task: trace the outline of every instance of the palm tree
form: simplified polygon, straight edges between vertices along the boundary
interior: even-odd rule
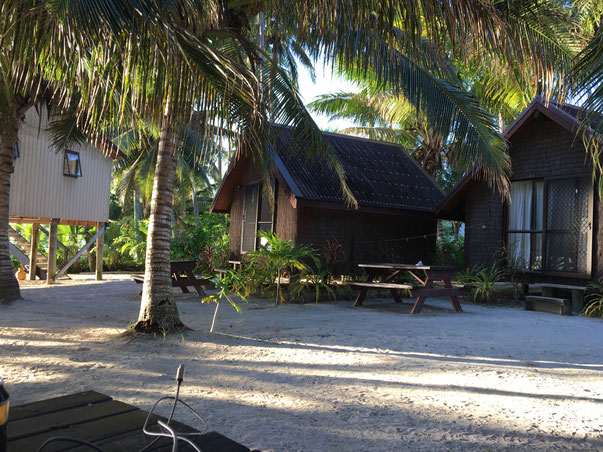
[[[46,5],[36,1],[13,1],[5,0],[0,5],[0,58],[2,69],[0,73],[0,303],[20,298],[19,288],[12,270],[8,246],[8,222],[10,182],[10,175],[14,171],[13,155],[18,136],[21,120],[27,110],[34,104],[51,100],[54,106],[67,105],[74,94],[75,72],[84,69],[76,64],[95,47],[93,43],[71,28],[57,26],[57,17]]]
[[[140,131],[131,130],[119,135],[116,141],[127,156],[126,160],[117,161],[115,165],[117,189],[123,206],[133,211],[135,225],[143,218],[143,211],[149,206],[152,193],[154,173],[157,159],[158,143],[158,136],[155,129],[142,126]],[[199,193],[207,193],[211,196],[220,177],[218,162],[224,157],[224,150],[216,143],[201,136],[192,127],[187,127],[179,144],[178,158],[176,166],[176,179],[173,204],[175,212],[178,207],[179,215],[184,214],[187,205],[191,202],[194,216],[199,217]]]
[[[454,4],[437,0],[401,2],[390,0],[365,0],[332,4],[327,0],[291,2],[276,0],[237,2],[236,9],[221,1],[106,0],[99,3],[77,0],[54,3],[8,0],[2,4],[2,49],[18,67],[9,81],[20,88],[22,75],[30,87],[47,86],[39,81],[56,78],[63,82],[54,96],[61,105],[74,90],[78,92],[78,123],[87,133],[95,129],[98,121],[110,116],[123,123],[131,112],[157,125],[161,131],[153,187],[143,295],[137,330],[146,331],[170,330],[182,326],[172,296],[169,268],[169,234],[177,151],[182,123],[188,123],[193,109],[200,113],[207,128],[217,122],[222,130],[228,130],[238,153],[252,152],[262,167],[269,170],[267,105],[262,86],[270,86],[269,105],[272,120],[293,125],[298,136],[310,149],[327,156],[352,204],[353,200],[346,186],[343,171],[302,104],[285,71],[266,58],[245,32],[248,19],[262,9],[283,34],[289,33],[314,56],[321,52],[362,74],[369,66],[383,85],[404,91],[414,105],[425,105],[426,113],[442,131],[454,123],[475,152],[462,156],[468,161],[475,156],[492,181],[505,178],[504,144],[497,135],[495,123],[471,98],[460,95],[439,79],[421,84],[426,73],[399,50],[400,46],[407,53],[418,47],[418,37],[425,35],[436,48],[449,41],[452,54],[463,55],[484,47],[506,59],[521,57],[528,44],[511,39],[506,22],[490,3],[482,2]],[[2,168],[10,168],[8,153],[15,141],[20,111],[10,98],[2,115]],[[0,222],[6,223],[3,214],[8,211],[8,171],[1,173],[0,184]],[[535,74],[546,76],[552,68],[547,60],[536,68]],[[8,251],[0,247],[0,265],[8,261]],[[33,47],[28,39],[46,32]],[[92,64],[74,64],[88,57]],[[466,116],[475,119],[470,128]],[[403,34],[391,27],[396,22]],[[41,67],[32,67],[32,61],[40,62]],[[6,76],[0,88],[5,93]],[[263,74],[261,83],[255,74]],[[0,242],[5,239],[0,228]],[[5,271],[0,277],[10,279]]]

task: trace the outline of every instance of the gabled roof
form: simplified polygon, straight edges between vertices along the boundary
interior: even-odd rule
[[[504,138],[508,141],[512,141],[514,135],[524,127],[530,118],[537,114],[542,114],[570,132],[575,134],[579,129],[582,121],[586,116],[588,112],[577,106],[551,100],[547,103],[542,97],[537,96],[520,114],[513,123],[510,124],[505,131]],[[464,209],[462,202],[464,197],[477,181],[474,177],[474,172],[471,171],[448,193],[437,209],[436,213],[439,218],[457,220],[461,220],[464,216]],[[584,130],[588,133],[592,133],[592,129],[588,127]],[[595,125],[601,119],[594,121]]]
[[[527,120],[533,116],[536,112],[540,112],[570,132],[575,133],[579,130],[582,120],[587,116],[588,112],[580,107],[569,104],[551,100],[547,103],[541,96],[536,96],[529,106],[524,109],[517,118],[505,131],[504,137],[509,141],[516,132],[520,130]],[[591,128],[587,127],[586,132],[592,132]],[[598,124],[599,119],[593,122]]]
[[[437,184],[404,149],[398,145],[339,134],[323,132],[324,137],[330,143],[341,163],[346,175],[347,184],[357,200],[360,209],[365,207],[433,213],[444,197],[444,193]],[[278,133],[274,143],[273,156],[276,169],[285,181],[296,198],[315,202],[344,206],[345,202],[338,178],[321,157],[306,157],[293,140],[293,132],[290,127],[277,127]],[[219,189],[211,209],[217,212],[229,212],[232,196],[232,190],[243,173],[239,167],[247,163],[247,159],[243,158],[231,165]]]

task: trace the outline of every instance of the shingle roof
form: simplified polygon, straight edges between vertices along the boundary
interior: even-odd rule
[[[344,169],[348,185],[360,206],[429,212],[433,212],[445,196],[439,187],[404,149],[397,145],[344,135],[324,132],[324,136],[332,146]],[[275,159],[277,167],[289,185],[296,197],[316,201],[339,203],[345,202],[337,177],[322,158],[316,157],[307,159],[292,142],[293,137],[292,128],[281,127],[275,142]]]
[[[504,137],[511,142],[513,135],[524,127],[527,119],[537,112],[541,112],[571,133],[575,133],[579,130],[583,120],[587,117],[589,112],[581,107],[553,100],[545,101],[541,96],[536,96],[534,100],[519,115],[509,126],[506,130]],[[477,182],[473,172],[469,172],[446,196],[437,209],[436,213],[438,218],[458,220],[463,220],[464,216],[464,207],[463,200],[467,193],[473,188],[473,184]],[[597,128],[603,117],[601,115],[589,118],[591,127]],[[586,129],[587,133],[593,129]]]

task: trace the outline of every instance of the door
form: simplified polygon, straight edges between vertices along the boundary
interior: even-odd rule
[[[574,273],[582,275],[589,275],[591,270],[591,254],[592,219],[590,213],[591,184],[589,178],[572,178],[547,181],[546,245],[546,270],[554,272]]]
[[[256,240],[258,211],[259,183],[257,182],[253,182],[245,185],[244,196],[242,226],[241,252],[243,253],[254,250]]]

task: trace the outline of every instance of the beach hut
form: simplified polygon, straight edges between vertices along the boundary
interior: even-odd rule
[[[603,276],[603,231],[601,227],[603,207],[593,181],[592,162],[583,145],[582,135],[577,135],[584,112],[572,105],[536,98],[506,130],[505,137],[510,144],[511,173],[510,199],[506,201],[486,184],[469,174],[448,194],[438,209],[439,218],[465,221],[465,266],[490,266],[499,262],[502,249],[506,250],[509,262],[519,269],[525,283],[565,284],[581,286],[590,280],[598,279]]]
[[[275,208],[271,209],[258,169],[252,160],[243,156],[232,162],[220,186],[211,208],[212,212],[230,213],[230,255],[232,260],[245,260],[246,254],[260,245],[256,231],[274,231],[280,238],[312,247],[320,252],[323,259],[334,258],[337,253],[348,268],[341,271],[353,270],[357,263],[394,260],[411,263],[432,261],[435,253],[436,223],[435,210],[445,195],[439,186],[404,149],[397,145],[333,133],[323,132],[345,170],[347,183],[358,203],[358,208],[351,207],[345,202],[338,179],[321,157],[306,157],[299,144],[294,141],[292,129],[281,126],[271,149],[273,161],[271,184],[275,194]]]
[[[14,172],[11,177],[11,187],[9,203],[9,223],[32,223],[32,234],[30,238],[23,237],[13,228],[9,229],[11,254],[18,258],[24,266],[29,267],[29,276],[31,280],[37,276],[51,283],[62,274],[96,241],[97,251],[97,279],[102,279],[103,234],[109,215],[109,203],[112,174],[112,160],[124,157],[118,149],[109,142],[104,142],[102,151],[88,144],[71,146],[67,149],[55,149],[51,144],[51,136],[47,129],[49,122],[48,110],[45,104],[28,109],[21,125],[14,157]],[[61,269],[56,270],[57,240],[57,228],[59,224],[96,227],[96,235],[67,262],[66,258]],[[41,231],[49,235],[47,256],[38,252],[38,236]],[[48,225],[48,229],[40,225]]]

